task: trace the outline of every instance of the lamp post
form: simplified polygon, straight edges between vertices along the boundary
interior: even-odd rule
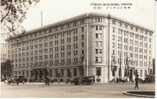
[[[113,78],[115,82],[115,75],[116,68],[115,64],[116,64],[115,56],[111,56],[113,57],[111,63],[111,67],[112,75],[114,78]]]
[[[120,53],[119,62],[119,67],[120,65],[119,70],[119,79],[121,79],[122,74],[121,73],[122,69],[121,71],[122,60],[121,56],[122,57],[121,53],[123,52]]]
[[[126,64],[125,69],[125,73],[124,73],[126,78],[128,79],[129,75],[129,57],[127,55],[126,60],[125,66]]]

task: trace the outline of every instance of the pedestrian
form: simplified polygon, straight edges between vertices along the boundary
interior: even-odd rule
[[[119,81],[119,79],[117,77],[116,80],[117,84]]]
[[[47,78],[47,84],[49,87],[49,78]]]
[[[16,80],[16,84],[19,85],[19,80]]]
[[[48,85],[49,87],[49,78],[47,77],[45,77],[45,85]]]
[[[136,75],[135,82],[135,89],[139,89],[139,84],[138,79],[139,81],[138,76],[139,75]]]

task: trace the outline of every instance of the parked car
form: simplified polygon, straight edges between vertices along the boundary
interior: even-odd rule
[[[20,83],[24,83],[27,82],[27,79],[23,76],[15,76],[15,81],[18,83],[16,84]]]
[[[117,78],[117,83],[122,82],[123,83],[127,82],[127,79],[123,79]]]
[[[140,78],[138,78],[138,82],[140,83],[144,83],[144,80]]]
[[[86,85],[90,85],[94,83],[95,81],[95,77],[93,76],[86,76],[81,79],[81,84]]]
[[[15,78],[11,78],[7,80],[7,84],[9,85],[15,83],[16,83],[16,82]]]
[[[53,83],[57,82],[57,79],[53,79],[52,78],[51,83]]]
[[[86,76],[84,77],[79,77],[75,78],[72,80],[71,81],[72,84],[77,85],[82,85],[80,84],[85,85],[90,85],[94,83],[95,81],[95,77],[93,76]]]
[[[80,81],[81,80],[78,76],[77,78],[75,78],[72,80],[71,81],[72,84],[76,85],[80,85],[81,84]]]
[[[143,82],[144,83],[150,83],[155,82],[155,78],[154,75],[147,75]]]

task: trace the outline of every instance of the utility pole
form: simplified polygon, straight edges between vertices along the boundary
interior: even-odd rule
[[[40,13],[41,19],[41,27],[43,27],[43,13],[42,9]]]
[[[125,75],[128,79],[129,75],[129,58],[127,54],[126,61],[126,62],[125,66],[126,64],[125,69]]]
[[[86,24],[87,24],[87,55],[86,53],[87,57],[86,56],[87,60],[86,63],[87,61],[86,66],[86,76],[88,76],[88,67],[89,69],[88,64],[88,20]],[[88,14],[87,15],[88,17]]]
[[[122,51],[120,54],[120,58],[119,65],[120,63],[119,72],[119,77],[121,80],[122,72],[121,74],[122,69],[121,71],[122,59]]]

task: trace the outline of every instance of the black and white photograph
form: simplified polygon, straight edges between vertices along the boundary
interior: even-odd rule
[[[157,2],[154,0],[1,0],[0,3],[0,76],[0,98],[155,98],[155,81],[156,77],[155,73],[156,57],[155,47],[156,41],[157,20],[155,16],[157,7]]]

